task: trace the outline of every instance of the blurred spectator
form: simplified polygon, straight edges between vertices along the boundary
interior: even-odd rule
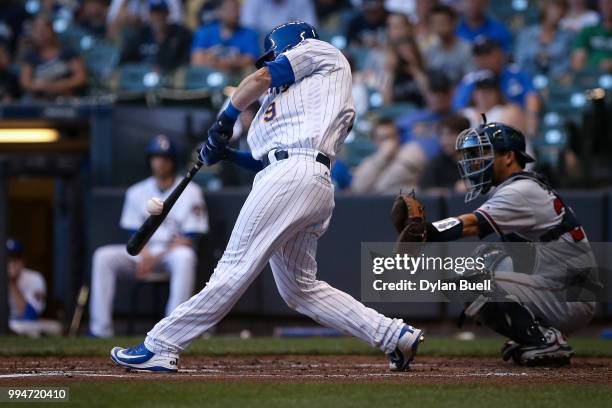
[[[143,22],[148,22],[149,16],[149,7],[150,0],[112,0],[107,16],[107,20],[109,35],[116,38],[123,32],[124,28],[137,26]],[[168,19],[170,23],[174,23],[181,24],[183,20],[183,15],[182,4],[180,0],[166,0],[168,5],[169,13]]]
[[[486,38],[481,38],[475,44],[473,49],[476,66],[480,69],[490,70],[499,77],[501,90],[507,101],[520,105],[525,111],[527,116],[526,131],[528,135],[533,135],[537,132],[538,124],[538,117],[541,106],[541,101],[534,87],[531,76],[517,66],[507,63],[507,57],[497,42]],[[452,107],[457,111],[468,106],[471,102],[473,93],[478,76],[476,73],[468,73],[456,89]]]
[[[505,25],[488,14],[489,0],[465,0],[464,7],[463,17],[458,26],[457,31],[458,36],[473,44],[479,37],[486,37],[494,40],[500,44],[506,53],[511,53],[512,37],[511,33]]]
[[[257,30],[260,34],[266,34],[277,26],[288,22],[297,20],[304,21],[316,27],[318,26],[317,20],[314,7],[312,0],[245,0],[242,9],[241,25]]]
[[[451,107],[453,88],[449,80],[443,73],[433,71],[428,74],[428,88],[425,94],[426,103],[426,107],[407,114],[398,118],[396,124],[400,132],[400,140],[402,144],[413,143],[417,143],[428,158],[430,159],[437,155],[439,151],[439,145],[437,124],[442,118],[451,113]]]
[[[383,97],[385,104],[405,102],[414,104],[421,107],[424,103],[423,94],[427,87],[427,79],[426,77],[424,63],[417,45],[413,37],[406,37],[390,45],[385,68],[385,82],[383,92]]]
[[[260,54],[257,34],[254,30],[240,26],[240,9],[238,0],[225,0],[218,9],[219,21],[204,26],[195,34],[192,48],[191,65],[209,66],[224,71],[233,71],[251,67]]]
[[[168,18],[169,12],[168,6],[165,0],[150,0],[150,7],[149,24],[141,26],[136,36],[129,37],[124,44],[121,58],[121,62],[142,63],[154,65],[161,71],[168,72],[189,64],[191,47],[191,33],[181,25],[174,23],[170,23]]]
[[[33,48],[26,56],[21,66],[20,77],[20,84],[23,90],[28,93],[30,97],[53,97],[78,95],[84,91],[88,78],[84,62],[80,56],[73,50],[61,47],[55,33],[52,28],[52,24],[44,15],[40,15],[32,22],[31,40]]]
[[[18,0],[5,0],[0,3],[0,41],[4,41],[7,43],[9,53],[13,56],[17,47],[17,42],[22,31],[23,23],[28,17],[23,2]]]
[[[376,192],[384,191],[385,186],[380,184],[386,176],[386,171],[393,161],[400,147],[400,141],[398,129],[392,119],[382,118],[375,125],[372,131],[372,139],[377,148],[376,152],[363,160],[355,170],[353,176],[351,190],[357,193]]]
[[[440,121],[438,126],[439,130],[441,150],[439,154],[427,165],[420,183],[420,188],[429,190],[436,189],[441,189],[453,191],[464,191],[465,187],[457,168],[457,163],[460,158],[460,154],[456,150],[456,140],[459,134],[464,130],[470,127],[470,123],[465,117],[458,115],[450,115],[445,117]]]
[[[385,42],[385,31],[387,19],[387,13],[385,9],[383,0],[364,0],[358,13],[351,18],[348,23],[346,36],[350,46],[359,46],[373,48],[383,45]]]
[[[81,11],[77,19],[77,25],[95,37],[102,39],[106,36],[106,17],[108,12],[109,0],[83,0]]]
[[[187,27],[194,33],[200,26],[208,24],[216,20],[217,18],[217,11],[223,0],[184,0],[185,8],[186,20],[185,22]]]
[[[598,68],[604,71],[612,72],[612,0],[599,0],[599,7],[602,19],[598,25],[588,27],[581,31],[576,39],[574,52],[572,56],[572,67],[577,71],[587,68]]]
[[[11,59],[7,43],[0,41],[0,103],[6,104],[18,99],[20,93],[17,76],[11,71]]]
[[[409,189],[417,186],[427,163],[440,153],[440,145],[438,129],[438,122],[451,111],[452,87],[449,80],[441,73],[429,73],[430,90],[426,91],[427,108],[410,113],[403,117],[399,118],[395,124],[385,119],[381,120],[373,130],[373,139],[378,148],[377,152],[363,161],[354,172],[352,191],[359,192],[393,193],[401,189]]]
[[[348,0],[315,0],[315,7],[316,17],[319,23],[319,27],[333,30],[338,28],[341,22],[339,21],[341,12],[352,9],[351,2]]]
[[[389,13],[386,20],[386,43],[394,43],[414,34],[414,28],[409,19],[406,15],[398,13]]]
[[[518,65],[532,75],[541,74],[549,76],[554,79],[558,78],[567,73],[570,67],[570,60],[568,56],[571,51],[573,36],[571,32],[561,29],[559,23],[566,10],[567,4],[566,0],[547,0],[542,9],[540,15],[540,24],[525,28],[519,33],[515,51],[515,59]]]
[[[423,52],[435,44],[437,41],[435,29],[432,24],[431,17],[431,11],[440,3],[436,0],[415,0],[415,12],[413,15],[413,22],[415,29],[416,40],[420,50]]]
[[[427,68],[444,72],[451,81],[455,84],[459,82],[465,75],[473,69],[473,65],[472,48],[471,44],[456,36],[457,16],[455,10],[448,6],[441,5],[433,8],[431,12],[431,24],[433,32],[437,35],[437,40],[435,44],[425,50],[424,54]]]
[[[201,189],[196,184],[190,183],[164,222],[157,230],[140,254],[136,258],[127,254],[124,244],[108,245],[98,248],[93,255],[90,312],[90,333],[97,337],[108,337],[113,335],[112,312],[116,281],[121,274],[145,281],[156,273],[170,273],[170,294],[166,307],[166,315],[192,295],[195,281],[197,258],[194,248],[200,234],[208,232],[208,219]],[[132,233],[136,231],[149,215],[146,209],[146,203],[150,198],[157,197],[164,201],[182,179],[176,176],[177,166],[177,152],[172,140],[162,134],[150,140],[147,154],[152,176],[132,186],[127,190],[120,222],[122,228]]]
[[[560,28],[576,33],[580,32],[584,28],[598,24],[599,20],[599,16],[597,12],[589,9],[587,5],[587,0],[569,0],[568,2],[569,6],[567,11],[560,23]]]
[[[364,59],[361,69],[358,73],[352,75],[363,75],[365,81],[371,88],[382,89],[385,79],[385,70],[389,53],[392,52],[392,45],[397,44],[405,39],[413,36],[414,32],[413,27],[407,15],[398,13],[388,13],[386,20],[386,47],[378,47],[369,49]]]
[[[492,71],[486,70],[482,70],[473,74],[475,79],[474,84],[474,90],[472,96],[472,105],[462,110],[462,114],[469,119],[471,127],[476,127],[482,123],[482,114],[485,114],[488,122],[501,122],[507,124],[516,128],[523,132],[525,131],[525,116],[520,106],[513,103],[506,102],[504,96],[501,91],[499,79]]]

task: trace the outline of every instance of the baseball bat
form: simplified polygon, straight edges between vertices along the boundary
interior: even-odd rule
[[[158,215],[150,215],[136,232],[130,238],[126,246],[127,253],[134,256],[140,253],[143,248],[164,220],[188,184],[203,165],[203,163],[197,160],[193,167],[189,170],[184,178],[170,194],[163,204],[162,212]]]
[[[84,312],[89,296],[89,286],[83,285],[80,290],[77,298],[77,302],[69,330],[69,336],[74,337],[78,334]]]

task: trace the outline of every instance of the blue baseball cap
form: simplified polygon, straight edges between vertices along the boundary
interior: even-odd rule
[[[6,242],[6,249],[9,256],[20,256],[22,255],[24,250],[23,243],[17,239],[9,238]]]
[[[177,157],[177,149],[175,144],[167,135],[160,134],[150,139],[147,148],[147,157],[156,156],[164,156],[172,158],[175,161]]]

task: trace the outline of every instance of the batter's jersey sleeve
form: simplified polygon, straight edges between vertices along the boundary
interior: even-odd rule
[[[284,53],[290,64],[296,82],[306,77],[319,73],[328,72],[332,70],[338,65],[339,53],[338,49],[326,42],[314,39],[307,39],[294,48]]]
[[[535,218],[533,209],[524,197],[522,192],[512,185],[508,185],[495,192],[491,198],[475,211],[476,215],[481,215],[490,225],[495,232],[500,236],[513,233],[520,233],[521,231],[533,229],[535,226]]]
[[[139,196],[137,189],[134,186],[129,188],[126,192],[125,198],[120,221],[120,227],[127,230],[132,231],[137,230],[143,222],[143,198]]]
[[[206,206],[201,189],[197,186],[191,185],[184,191],[184,196],[180,198],[185,200],[185,212],[184,212],[181,224],[181,232],[184,234],[203,234],[208,232],[209,228],[209,220]]]

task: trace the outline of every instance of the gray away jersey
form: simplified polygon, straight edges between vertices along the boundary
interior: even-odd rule
[[[347,135],[355,117],[355,111],[352,98],[352,77],[349,63],[339,50],[328,43],[314,39],[307,39],[294,48],[284,53],[291,65],[296,80],[293,84],[276,89],[270,89],[263,99],[261,108],[256,115],[250,128],[247,139],[254,158],[260,159],[271,150],[276,149],[304,148],[317,150],[324,153],[333,160]]]
[[[521,179],[519,180],[509,180],[499,185],[491,194],[490,198],[479,208],[475,212],[482,214],[499,236],[514,234],[527,241],[539,241],[540,236],[561,222],[565,209],[556,204],[557,197],[552,192],[545,189],[535,181],[530,179]],[[575,241],[568,232],[559,238],[560,241],[573,242]]]
[[[497,187],[486,202],[475,211],[483,216],[489,223],[495,232],[501,237],[513,234],[524,240],[538,242],[542,235],[561,222],[565,211],[569,211],[562,204],[553,192],[544,188],[534,180],[528,179],[514,180],[510,179]],[[594,261],[586,235],[582,228],[574,233],[567,232],[549,244],[541,244],[537,246],[534,268],[531,273],[557,281],[566,279],[569,271],[594,266]],[[529,273],[529,271],[516,271]]]

